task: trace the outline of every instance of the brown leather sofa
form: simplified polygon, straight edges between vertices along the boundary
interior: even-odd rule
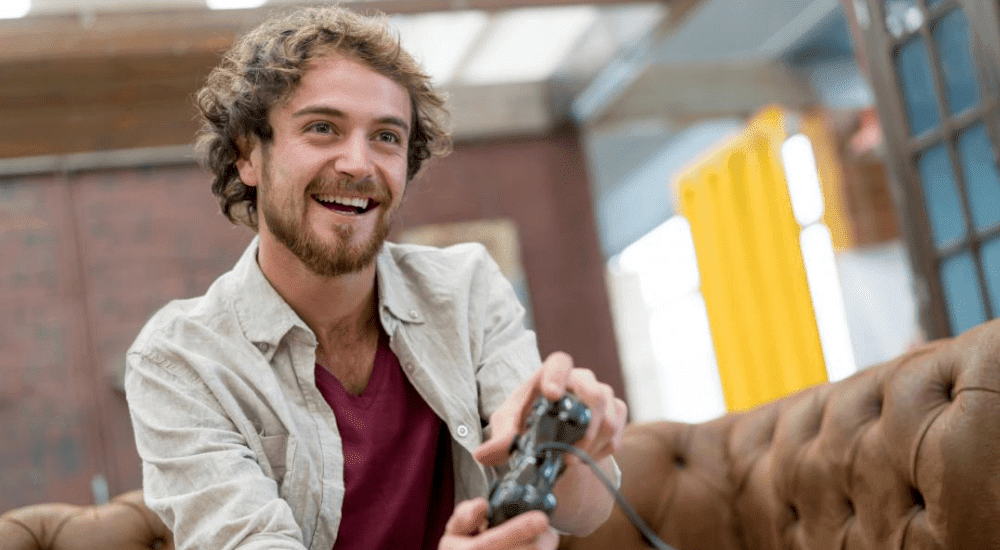
[[[958,338],[933,342],[887,363],[867,369],[846,380],[814,387],[749,411],[697,425],[664,422],[630,425],[618,458],[623,471],[623,492],[639,514],[666,542],[682,550],[748,549],[1000,549],[1000,320],[975,328]],[[141,504],[140,492],[131,492],[106,505],[94,508],[47,504],[13,510],[0,517],[0,550],[173,549],[172,537],[166,527]],[[617,507],[609,521],[588,538],[564,538],[562,550],[627,550],[648,547]]]
[[[618,457],[623,473],[623,492],[637,511],[666,542],[682,550],[733,549],[1000,549],[1000,321],[992,321],[955,338],[933,342],[892,361],[868,369],[840,382],[817,386],[741,414],[698,425],[655,423],[630,428]],[[563,540],[562,549],[580,550],[648,548],[617,508],[608,522],[588,538]]]
[[[160,519],[144,505],[141,490],[124,493],[103,506],[79,506],[57,503],[40,504],[12,510],[0,516],[0,550],[174,550],[173,535]]]

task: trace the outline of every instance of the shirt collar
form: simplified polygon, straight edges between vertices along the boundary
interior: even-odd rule
[[[421,324],[425,322],[425,316],[421,306],[422,302],[413,291],[404,270],[402,260],[406,250],[394,243],[384,242],[376,261],[376,277],[378,288],[380,307],[401,321],[412,324]]]
[[[296,327],[301,327],[315,341],[315,336],[305,323],[278,293],[263,274],[257,261],[259,238],[255,236],[231,271],[235,308],[245,335],[252,343],[269,345],[273,350],[287,333]],[[418,299],[411,289],[399,261],[405,252],[393,243],[385,242],[376,259],[376,273],[380,306],[401,321],[412,324],[423,324],[425,317]]]
[[[259,246],[259,238],[255,236],[231,272],[233,287],[234,305],[244,333],[249,340],[256,344],[268,344],[273,350],[287,333],[296,327],[300,327],[315,340],[313,333],[264,276],[257,261],[257,254]]]

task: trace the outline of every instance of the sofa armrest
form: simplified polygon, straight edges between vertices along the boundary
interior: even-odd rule
[[[50,503],[28,506],[12,510],[0,516],[0,550],[149,550],[174,550],[173,537],[163,522],[144,505],[141,491],[133,491],[119,496],[107,504],[96,506],[80,506],[58,503]]]

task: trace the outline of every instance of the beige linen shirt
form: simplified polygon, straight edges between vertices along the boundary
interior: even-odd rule
[[[331,549],[336,539],[344,493],[342,445],[335,416],[314,383],[316,336],[265,279],[256,261],[258,243],[255,238],[233,269],[216,280],[203,297],[171,302],[151,318],[128,352],[125,382],[138,451],[142,460],[145,501],[172,529],[180,549]],[[473,459],[471,453],[483,440],[483,426],[509,393],[541,365],[534,333],[524,328],[524,311],[507,281],[482,245],[468,244],[443,249],[386,243],[376,261],[380,320],[410,382],[440,418],[444,420],[452,436],[456,501],[486,495],[492,475]]]

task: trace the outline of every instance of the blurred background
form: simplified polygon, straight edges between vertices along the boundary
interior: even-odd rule
[[[957,334],[1000,313],[1000,185],[997,172],[1000,6],[986,0],[671,0],[661,2],[537,0],[371,0],[343,5],[387,13],[402,41],[449,94],[457,143],[453,155],[435,162],[411,185],[392,239],[441,244],[475,239],[486,244],[528,308],[543,354],[564,349],[628,399],[633,420],[707,421],[888,360],[927,340]],[[197,125],[191,97],[232,40],[272,11],[299,4],[285,0],[0,0],[0,430],[0,511],[37,502],[99,503],[142,484],[122,387],[123,355],[145,320],[170,299],[199,295],[235,261],[253,234],[224,220],[190,148]]]

